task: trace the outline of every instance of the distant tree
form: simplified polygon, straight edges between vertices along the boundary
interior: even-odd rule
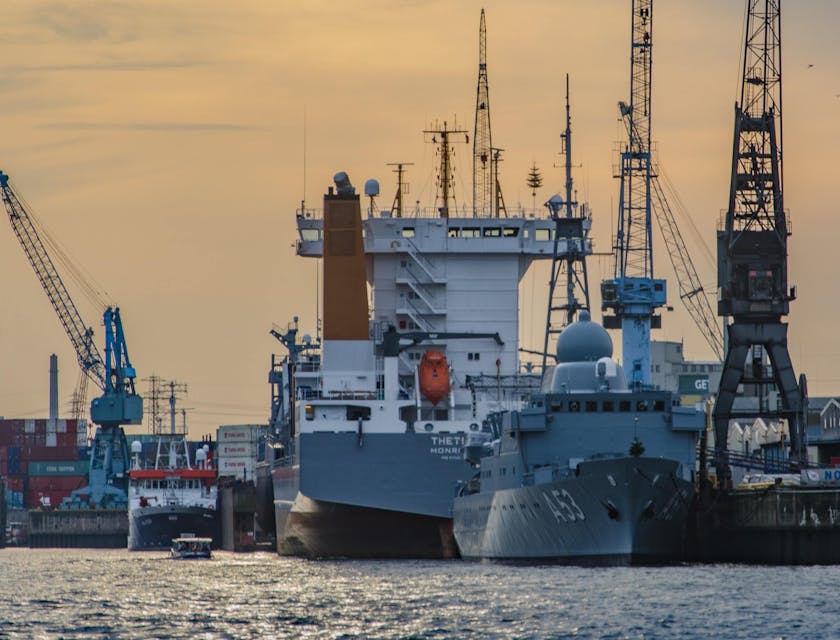
[[[534,210],[536,210],[535,200],[536,198],[536,190],[543,186],[543,178],[535,162],[534,162],[528,173],[527,181],[527,186],[531,189],[532,195],[532,205]]]

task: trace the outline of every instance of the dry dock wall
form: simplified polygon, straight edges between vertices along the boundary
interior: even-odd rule
[[[127,548],[128,526],[128,510],[56,510],[50,511],[34,510],[29,512],[29,544],[32,548],[55,547],[82,548]]]

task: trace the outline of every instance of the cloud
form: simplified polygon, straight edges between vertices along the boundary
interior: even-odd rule
[[[176,132],[200,132],[250,131],[262,130],[266,128],[257,126],[228,123],[151,122],[116,123],[80,122],[57,122],[37,126],[37,128],[47,130],[82,131],[153,131]]]
[[[0,66],[0,74],[14,73],[66,72],[71,71],[141,71],[194,68],[214,64],[209,61],[153,61],[149,62],[109,61],[107,62],[98,62],[73,64],[33,65],[29,66],[23,65]]]

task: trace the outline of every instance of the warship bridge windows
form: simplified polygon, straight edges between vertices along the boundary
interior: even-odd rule
[[[501,237],[501,229],[497,227],[487,227],[483,229],[483,237]]]
[[[414,227],[404,227],[401,231],[401,236],[407,238],[411,238],[415,237],[415,231]]]
[[[636,406],[636,410],[639,412],[646,412],[648,409],[648,402],[645,400],[638,400]]]
[[[623,400],[619,402],[619,411],[622,412],[629,412],[631,409],[631,404],[629,400]]]
[[[614,412],[615,410],[615,405],[614,401],[608,400],[610,401],[604,401],[602,407],[603,411],[606,412]]]
[[[579,412],[580,410],[580,403],[577,401],[570,401],[569,404],[569,412]]]
[[[586,413],[587,412],[597,412],[598,410],[598,405],[597,401],[586,401],[585,406]]]
[[[505,227],[503,230],[503,237],[517,237],[519,234],[519,227]]]

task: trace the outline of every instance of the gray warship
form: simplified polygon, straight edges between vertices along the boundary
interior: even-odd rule
[[[582,563],[630,564],[668,562],[683,558],[686,523],[694,495],[695,450],[705,423],[703,414],[692,408],[678,406],[674,393],[628,386],[622,367],[612,359],[612,342],[607,332],[584,312],[558,336],[556,365],[544,378],[540,393],[533,395],[527,408],[504,415],[499,429],[471,439],[468,456],[478,471],[470,482],[465,483],[454,503],[454,535],[463,558]]]

